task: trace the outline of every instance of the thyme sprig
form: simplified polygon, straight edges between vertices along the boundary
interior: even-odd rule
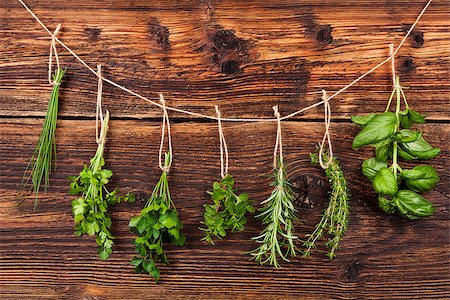
[[[278,161],[278,168],[274,169],[273,177],[274,179],[271,185],[274,188],[269,198],[262,202],[264,206],[260,209],[260,213],[255,217],[261,220],[265,227],[259,236],[251,238],[261,245],[251,252],[253,259],[263,265],[267,263],[279,269],[278,256],[285,261],[289,261],[288,256],[295,257],[298,250],[294,244],[294,240],[298,238],[294,233],[294,225],[293,223],[296,218],[295,214],[296,210],[294,206],[294,197],[291,183],[288,179],[283,165]]]
[[[134,232],[139,236],[134,239],[135,248],[139,256],[134,257],[131,261],[137,273],[146,273],[152,276],[157,284],[160,277],[160,272],[155,263],[160,261],[168,265],[169,262],[163,247],[165,242],[169,241],[176,246],[184,246],[186,237],[180,232],[183,226],[180,220],[175,206],[170,194],[168,179],[168,171],[163,171],[161,176],[145,206],[141,211],[139,215],[130,220],[129,225]],[[164,169],[168,169],[170,165],[170,154],[165,152]]]
[[[117,190],[109,191],[106,187],[113,173],[111,170],[103,169],[105,162],[103,157],[105,146],[105,142],[108,129],[109,117],[109,113],[107,110],[102,129],[101,141],[98,145],[95,155],[90,161],[90,166],[85,165],[81,173],[77,176],[70,177],[71,181],[69,195],[81,195],[80,197],[72,201],[72,208],[75,224],[75,234],[80,237],[84,234],[95,235],[98,246],[98,252],[100,259],[107,260],[112,252],[113,241],[114,237],[110,231],[112,224],[111,219],[108,214],[108,208],[123,201],[134,202],[134,194],[128,194],[124,197],[117,196]]]
[[[326,244],[329,250],[327,256],[332,260],[335,256],[335,251],[339,248],[339,243],[347,228],[349,219],[349,191],[347,187],[347,183],[339,162],[337,158],[334,155],[330,164],[328,164],[330,159],[328,153],[324,152],[322,158],[324,162],[328,166],[325,172],[331,187],[331,191],[329,197],[329,202],[328,206],[324,212],[320,221],[316,226],[314,231],[306,237],[309,237],[302,245],[306,248],[303,252],[303,257],[309,257],[310,255],[311,249],[316,248],[316,242],[322,238],[327,234],[330,236]],[[319,164],[319,158],[317,153],[311,153],[311,162],[316,165]]]
[[[55,136],[58,112],[59,100],[59,88],[66,70],[58,68],[53,75],[53,86],[44,121],[42,129],[32,157],[26,168],[20,188],[20,190],[25,190],[31,179],[31,185],[27,193],[34,192],[35,196],[34,205],[34,209],[36,209],[38,201],[38,195],[43,183],[44,193],[49,185],[49,177],[55,166],[56,160],[56,136]]]

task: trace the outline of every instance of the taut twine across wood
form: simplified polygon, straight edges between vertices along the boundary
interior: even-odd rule
[[[228,175],[228,165],[229,159],[227,146],[223,131],[221,120],[221,114],[219,110],[218,105],[215,105],[215,108],[218,121],[218,127],[220,143],[220,152],[221,172],[221,177],[224,178]],[[225,155],[225,160],[224,157],[224,153]]]
[[[57,36],[61,28],[61,24],[58,24],[55,30],[52,35],[52,38],[49,53],[48,74],[48,78],[49,84],[54,85],[60,84],[58,83],[52,79],[53,67],[53,54],[54,52],[55,60],[57,65],[57,69],[59,72],[60,68],[60,63],[59,58],[56,47],[56,42]],[[100,73],[100,77],[101,79],[101,75]]]
[[[159,152],[159,166],[162,171],[166,173],[169,173],[173,158],[172,151],[171,132],[170,127],[170,123],[166,107],[165,100],[162,94],[159,94],[160,100],[162,106],[163,112],[163,119],[161,128],[161,140]],[[164,162],[165,160],[163,156],[163,149],[165,137],[165,130],[167,124],[167,138],[168,142],[169,158],[169,162],[166,166]]]
[[[154,105],[163,108],[162,104],[147,98],[113,81],[103,77],[92,68],[72,50],[55,36],[42,22],[36,15],[22,0],[18,0],[24,7],[49,35],[64,48],[91,72],[98,77],[110,84],[128,93]],[[391,55],[363,74],[327,98],[327,100],[330,100],[343,92],[382,66],[394,57],[403,45],[433,0],[429,0],[424,7],[412,25],[395,50]],[[221,118],[222,121],[249,122],[259,122],[264,121],[273,122],[277,122],[277,119],[259,118]],[[165,109],[190,115],[210,119],[218,121],[216,117],[172,107],[166,107]],[[322,100],[283,117],[280,120],[288,119],[315,107],[324,104],[324,101]]]
[[[333,153],[332,146],[329,129],[330,128],[331,120],[331,110],[329,102],[326,91],[322,90],[323,96],[322,94],[322,98],[324,102],[324,116],[325,132],[321,144],[320,142],[319,155],[319,161],[320,165],[323,169],[327,169],[331,163],[333,158]],[[328,149],[327,151],[328,155],[328,159],[327,163],[323,163],[323,155],[325,143],[327,140],[327,145]]]

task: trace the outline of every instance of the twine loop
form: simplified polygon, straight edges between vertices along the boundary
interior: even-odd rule
[[[322,90],[323,96],[322,94],[322,99],[324,103],[324,114],[325,132],[321,144],[320,142],[319,153],[319,162],[320,166],[324,169],[327,169],[331,163],[333,159],[333,151],[332,146],[329,129],[330,128],[331,120],[331,110],[328,97],[326,91]],[[326,163],[324,163],[323,159],[323,155],[325,144],[326,141],[327,143],[328,150],[327,151],[328,155],[328,159]]]
[[[96,140],[97,144],[104,142],[104,136],[103,138],[100,131],[99,133],[99,122],[102,129],[103,131],[104,121],[102,109],[102,93],[103,83],[101,73],[102,75],[101,67],[100,63],[98,66],[97,64],[98,82],[97,102],[96,107]]]
[[[56,63],[57,65],[57,70],[60,70],[60,65],[59,58],[56,47],[56,38],[61,28],[61,24],[58,24],[55,30],[52,35],[52,37],[49,54],[48,73],[48,80],[50,85],[58,85],[61,83],[58,83],[52,79],[53,59],[53,55],[54,53]]]
[[[218,105],[215,105],[215,107],[218,123],[218,128],[220,143],[220,153],[221,173],[221,177],[224,178],[228,175],[228,165],[229,159],[227,146],[223,131],[221,119],[221,114],[219,110]]]
[[[277,153],[279,150],[279,155],[280,169],[283,165],[283,158],[282,141],[281,120],[281,116],[278,110],[278,106],[276,105],[277,106],[273,106],[274,114],[277,120],[277,133],[275,146],[274,151],[273,164],[273,168],[276,169],[277,167]]]
[[[173,157],[172,152],[172,147],[171,136],[170,123],[166,107],[166,103],[162,94],[159,94],[160,103],[161,103],[163,111],[163,118],[161,130],[161,140],[159,152],[159,166],[162,171],[166,173],[169,173],[172,162]],[[166,166],[165,159],[163,156],[163,149],[165,137],[165,129],[167,125],[167,134],[169,154],[169,161],[167,165]]]

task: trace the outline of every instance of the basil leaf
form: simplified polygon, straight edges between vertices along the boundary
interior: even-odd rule
[[[372,183],[373,185],[374,190],[379,194],[384,195],[395,195],[398,189],[398,184],[396,179],[394,175],[391,170],[386,167],[382,167],[378,172],[374,178]]]
[[[407,160],[408,161],[417,159],[417,157],[412,155],[408,153],[401,149],[403,148],[399,147],[398,149],[398,153],[399,155],[403,160]]]
[[[420,124],[424,124],[425,122],[425,117],[423,116],[419,113],[415,111],[411,110],[409,110],[408,115],[409,119],[414,123]]]
[[[387,167],[387,163],[378,161],[376,158],[370,158],[365,160],[364,160],[362,164],[362,172],[368,179],[372,181],[377,174],[380,169],[384,167]]]
[[[377,114],[373,113],[370,114],[366,116],[352,116],[351,119],[352,122],[363,127],[374,118]]]
[[[378,206],[385,212],[389,214],[391,214],[395,212],[395,207],[392,201],[387,199],[384,197],[380,195],[378,197]]]
[[[367,124],[358,134],[354,139],[352,146],[354,150],[363,146],[376,143],[386,139],[392,135],[395,130],[395,126],[397,119],[396,115],[391,112],[385,112],[377,115],[371,120]]]
[[[425,192],[430,190],[438,183],[440,179],[436,171],[432,166],[428,166],[424,165],[425,166],[417,166],[410,170],[403,170],[402,175],[406,182],[407,187],[412,191],[421,192]]]
[[[387,162],[388,154],[389,156],[390,145],[383,145],[385,146],[376,147],[375,150],[376,159],[381,162]]]
[[[400,131],[400,136],[398,140],[400,142],[407,143],[417,141],[422,135],[422,133],[421,132],[404,129]]]
[[[396,194],[393,200],[396,207],[401,216],[410,219],[417,219],[421,217],[429,216],[433,214],[435,210],[434,205],[423,197],[413,191],[407,190],[399,190]]]
[[[404,114],[400,114],[399,117],[400,122],[400,126],[403,128],[408,129],[412,126],[412,122],[407,113],[405,116]]]
[[[401,143],[401,145],[402,149],[410,155],[413,156],[417,157],[419,159],[431,159],[435,157],[440,154],[440,149],[438,148],[434,148],[421,136],[418,140],[411,142]]]

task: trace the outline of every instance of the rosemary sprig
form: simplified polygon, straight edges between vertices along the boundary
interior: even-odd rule
[[[155,263],[159,261],[168,264],[169,262],[163,248],[163,243],[169,240],[173,244],[179,246],[183,246],[185,242],[185,236],[180,232],[183,226],[179,219],[178,213],[170,195],[167,170],[163,172],[144,208],[139,215],[130,220],[129,225],[133,231],[137,233],[138,237],[134,239],[136,250],[139,256],[134,257],[130,262],[134,266],[137,273],[146,273],[152,276],[157,284],[161,273]],[[168,168],[170,164],[170,154],[166,152],[165,157],[164,168]]]
[[[103,260],[107,260],[112,252],[113,239],[114,238],[110,231],[112,224],[111,220],[107,212],[109,207],[123,201],[134,202],[134,194],[128,194],[124,197],[117,196],[117,189],[110,192],[105,188],[113,172],[107,169],[102,169],[105,163],[103,156],[104,151],[109,119],[109,113],[107,110],[101,133],[101,141],[98,145],[97,150],[94,156],[90,161],[90,166],[85,165],[79,176],[70,177],[71,181],[69,195],[81,195],[80,197],[72,201],[72,208],[75,224],[75,234],[80,237],[84,234],[95,235],[98,246],[99,257]]]
[[[292,185],[287,178],[286,173],[280,162],[278,162],[278,168],[274,170],[273,176],[274,180],[271,185],[275,187],[270,197],[261,203],[265,206],[259,210],[262,212],[256,216],[266,226],[258,237],[251,238],[261,245],[251,252],[253,259],[263,265],[267,263],[277,268],[281,267],[280,266],[277,259],[278,256],[288,262],[288,256],[296,256],[297,252],[297,248],[294,244],[294,240],[298,238],[294,233],[293,221],[296,219],[295,214],[296,210],[293,203],[294,199]]]
[[[340,240],[344,235],[348,225],[349,215],[349,191],[347,187],[347,183],[337,157],[333,157],[331,162],[325,172],[331,186],[331,190],[329,198],[329,203],[327,208],[324,212],[320,221],[316,226],[314,232],[308,235],[308,239],[302,244],[306,248],[303,252],[303,257],[309,257],[311,249],[316,248],[316,242],[323,237],[326,232],[331,237],[326,244],[329,250],[327,256],[332,260],[335,256],[335,251],[338,249]],[[319,164],[318,154],[314,153],[310,154],[312,164]],[[322,157],[325,164],[327,164],[329,160],[328,153],[324,152]]]
[[[66,70],[64,69],[57,69],[53,75],[53,86],[52,91],[43,125],[42,130],[35,148],[33,156],[31,158],[29,163],[26,168],[20,188],[20,190],[24,190],[31,180],[31,185],[28,192],[34,192],[35,196],[34,209],[36,209],[38,198],[38,194],[41,189],[42,182],[44,185],[44,193],[49,185],[49,176],[52,171],[52,166],[54,169],[56,158],[56,143],[55,134],[57,121],[59,88]],[[26,174],[30,171],[29,175]],[[21,199],[22,202],[25,199]]]

